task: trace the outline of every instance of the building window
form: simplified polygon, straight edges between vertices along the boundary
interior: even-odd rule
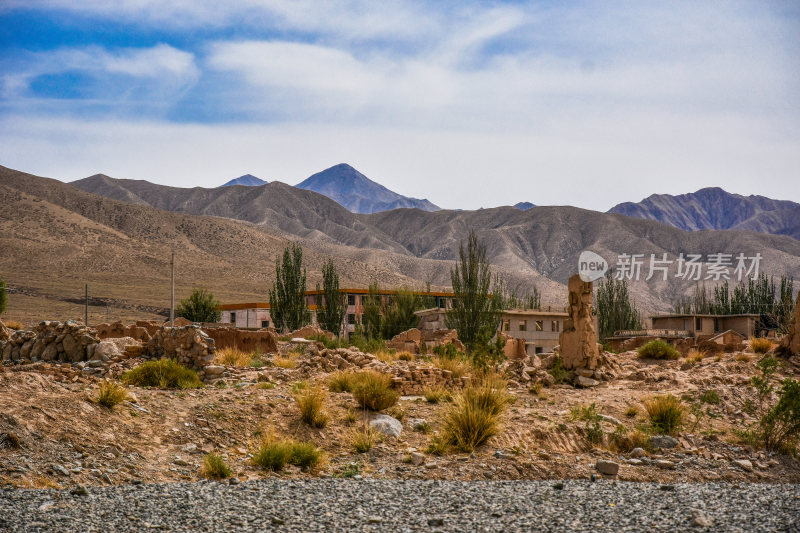
[[[700,317],[696,317],[695,320],[695,329],[698,330],[702,330],[702,320]]]
[[[230,315],[230,323],[236,324],[236,314],[235,312],[231,312]]]
[[[558,332],[559,330],[559,321],[554,320],[552,323],[551,327],[553,332]]]
[[[351,294],[352,295],[348,295],[348,305],[351,306],[355,306],[356,304],[356,296]]]
[[[356,323],[356,315],[354,314],[348,314],[347,316],[348,324],[352,325]]]
[[[269,328],[270,323],[269,322],[268,320],[262,320],[261,323],[261,328]]]
[[[543,322],[542,320],[538,320],[537,322],[536,320],[536,331],[540,331],[539,332],[543,331]]]
[[[510,320],[508,321],[504,321],[503,328],[504,331],[509,331],[510,329]]]
[[[543,353],[543,347],[535,347],[535,354],[539,354]]]
[[[519,323],[519,331],[526,331],[527,327],[527,320],[521,320]]]

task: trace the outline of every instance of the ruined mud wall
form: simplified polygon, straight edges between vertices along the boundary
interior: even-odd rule
[[[7,341],[0,341],[0,351],[3,361],[52,361],[73,363],[93,359],[95,347],[99,341],[94,330],[81,325],[74,321],[69,320],[64,323],[53,321],[43,321],[32,330],[21,330],[12,332]]]

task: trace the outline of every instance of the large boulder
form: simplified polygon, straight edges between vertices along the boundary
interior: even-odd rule
[[[370,427],[387,436],[399,437],[402,432],[402,423],[398,420],[388,415],[382,414],[377,414],[369,423]]]

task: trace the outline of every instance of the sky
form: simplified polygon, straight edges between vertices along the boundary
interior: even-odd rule
[[[623,201],[636,201],[655,193],[681,194],[709,186],[800,202],[800,4],[793,2],[604,2],[346,1],[213,0],[1,0],[0,5],[0,165],[69,182],[97,173],[185,187],[214,187],[245,173],[294,184],[329,166],[344,162],[398,193],[429,200],[444,208],[476,209],[529,201],[538,205],[569,205],[604,211]]]

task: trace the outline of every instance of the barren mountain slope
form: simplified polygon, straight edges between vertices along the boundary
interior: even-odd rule
[[[609,212],[640,218],[655,220],[686,230],[710,229],[745,229],[767,233],[787,235],[800,240],[800,204],[789,201],[782,201],[755,195],[745,196],[729,193],[718,187],[703,188],[693,193],[679,195],[655,194],[637,203],[627,202],[616,205]]]
[[[266,291],[274,276],[274,259],[290,240],[284,235],[271,234],[249,224],[228,219],[185,215],[115,201],[81,191],[58,181],[0,168],[0,250],[0,274],[14,290],[6,317],[28,320],[44,318],[49,311],[66,312],[62,304],[65,299],[81,299],[85,282],[90,283],[90,296],[111,302],[111,316],[152,317],[155,310],[142,311],[141,307],[163,309],[169,306],[169,264],[171,247],[175,248],[177,268],[177,298],[185,296],[193,286],[209,287],[224,301],[249,301],[266,298]],[[306,251],[310,288],[320,279],[319,270],[324,260],[332,255],[339,266],[343,285],[365,286],[375,279],[385,286],[409,285],[420,286],[419,281],[402,275],[400,269],[383,267],[380,258],[369,263],[337,255],[347,250],[316,246],[316,241],[302,241]],[[105,317],[104,303],[91,310],[93,315]],[[70,307],[73,319],[82,316],[82,309]]]
[[[390,237],[365,226],[355,215],[334,201],[320,194],[300,189],[278,182],[254,187],[186,188],[170,187],[139,180],[123,180],[97,175],[69,184],[85,191],[122,201],[137,203],[143,202],[158,209],[200,215],[207,215],[237,219],[264,226],[271,231],[278,229],[299,237],[329,241],[334,243],[388,250],[405,253],[404,249],[393,242]],[[117,186],[110,186],[109,180]]]

